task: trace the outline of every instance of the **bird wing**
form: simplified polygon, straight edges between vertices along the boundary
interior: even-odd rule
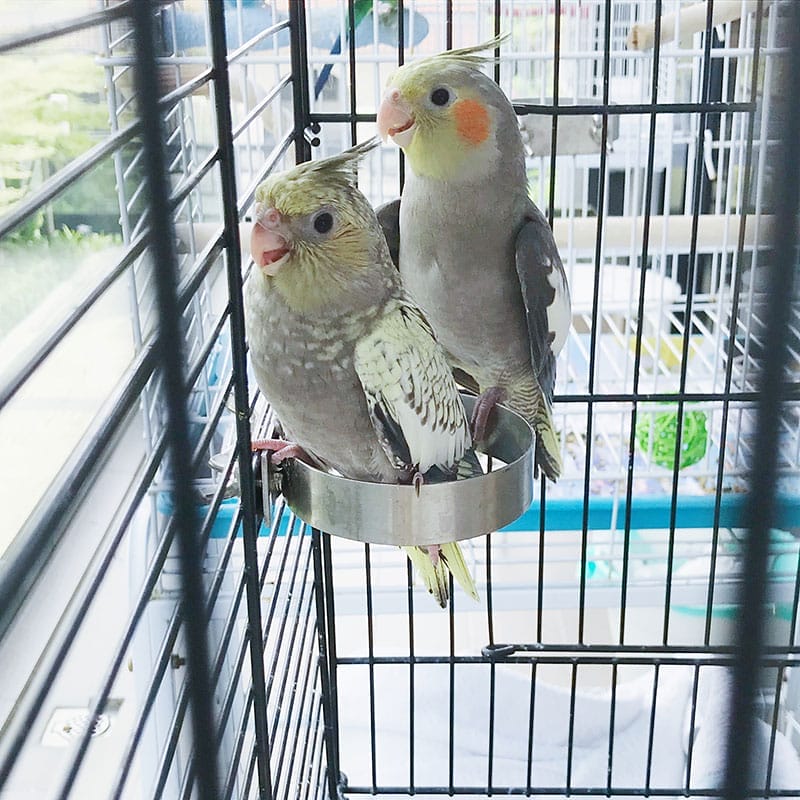
[[[397,199],[387,202],[376,208],[376,215],[383,231],[393,263],[399,269],[400,230],[399,221],[399,214],[401,201],[398,197]]]
[[[571,302],[565,273],[549,224],[539,210],[532,206],[516,240],[516,269],[520,282],[526,313],[532,363],[540,386],[546,398],[552,403],[554,390],[556,357],[565,343],[571,322]]]
[[[451,468],[460,460],[471,445],[471,437],[463,405],[444,355],[429,324],[420,310],[408,301],[400,301],[381,317],[372,331],[356,343],[354,365],[366,397],[371,419],[384,451],[396,467],[426,472],[432,467]]]

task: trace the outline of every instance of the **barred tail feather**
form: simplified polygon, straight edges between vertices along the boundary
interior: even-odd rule
[[[482,475],[483,473],[478,457],[473,449],[469,449],[459,461],[450,469],[444,470],[439,467],[435,466],[428,470],[424,476],[424,480],[425,484],[436,484],[456,480],[462,480]]]
[[[456,480],[461,480],[475,477],[483,475],[483,470],[474,449],[469,449],[456,465]]]
[[[533,419],[533,424],[536,434],[535,457],[535,475],[537,467],[541,467],[547,478],[554,482],[560,477],[562,470],[561,443],[552,418],[552,412],[548,405],[542,404],[535,413]]]

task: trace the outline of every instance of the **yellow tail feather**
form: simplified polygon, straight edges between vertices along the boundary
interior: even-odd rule
[[[479,601],[479,596],[473,579],[465,562],[461,548],[457,542],[450,542],[441,545],[441,553],[440,560],[444,561],[449,570],[460,587],[476,601]]]
[[[475,600],[480,599],[460,548],[457,542],[441,544],[441,551],[440,556],[435,566],[426,549],[419,547],[407,547],[403,548],[419,574],[428,591],[433,595],[440,607],[445,608],[449,599],[449,573],[452,573],[455,580],[461,588]]]

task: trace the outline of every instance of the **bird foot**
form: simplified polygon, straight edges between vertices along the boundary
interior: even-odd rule
[[[470,424],[473,439],[476,443],[485,440],[488,428],[488,424],[489,418],[496,405],[505,401],[507,397],[506,390],[496,386],[490,388],[485,391],[477,398],[473,411]]]
[[[268,451],[272,453],[271,462],[276,465],[289,458],[295,458],[311,465],[311,459],[304,449],[295,443],[280,439],[262,439],[251,441],[251,448],[252,452]]]
[[[421,488],[424,483],[424,475],[418,471],[414,473],[412,480],[412,484],[414,487],[416,495],[419,496]]]

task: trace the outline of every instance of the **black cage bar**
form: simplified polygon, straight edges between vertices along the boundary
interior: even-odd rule
[[[6,31],[0,41],[3,95],[26,97],[40,128],[18,107],[18,135],[0,122],[0,281],[14,291],[0,335],[0,429],[13,456],[0,557],[0,797],[303,798],[380,795],[800,796],[800,656],[796,625],[800,606],[800,346],[796,281],[800,128],[791,89],[800,81],[798,6],[793,0],[700,3],[688,11],[676,0],[498,0],[490,2],[164,2],[102,0],[44,14],[45,1],[0,9]],[[567,467],[559,485],[537,482],[535,503],[518,523],[464,545],[482,599],[476,604],[451,587],[451,606],[442,612],[416,584],[407,560],[396,549],[356,544],[307,527],[280,498],[266,510],[249,439],[274,431],[277,421],[248,375],[241,289],[253,264],[241,245],[256,188],[268,173],[371,137],[382,85],[394,67],[421,55],[481,41],[509,32],[487,69],[513,99],[526,143],[531,194],[551,221],[573,288],[573,330],[560,362],[555,406]],[[361,187],[376,204],[399,194],[405,165],[388,145],[366,159]],[[41,74],[38,95],[23,76]]]

